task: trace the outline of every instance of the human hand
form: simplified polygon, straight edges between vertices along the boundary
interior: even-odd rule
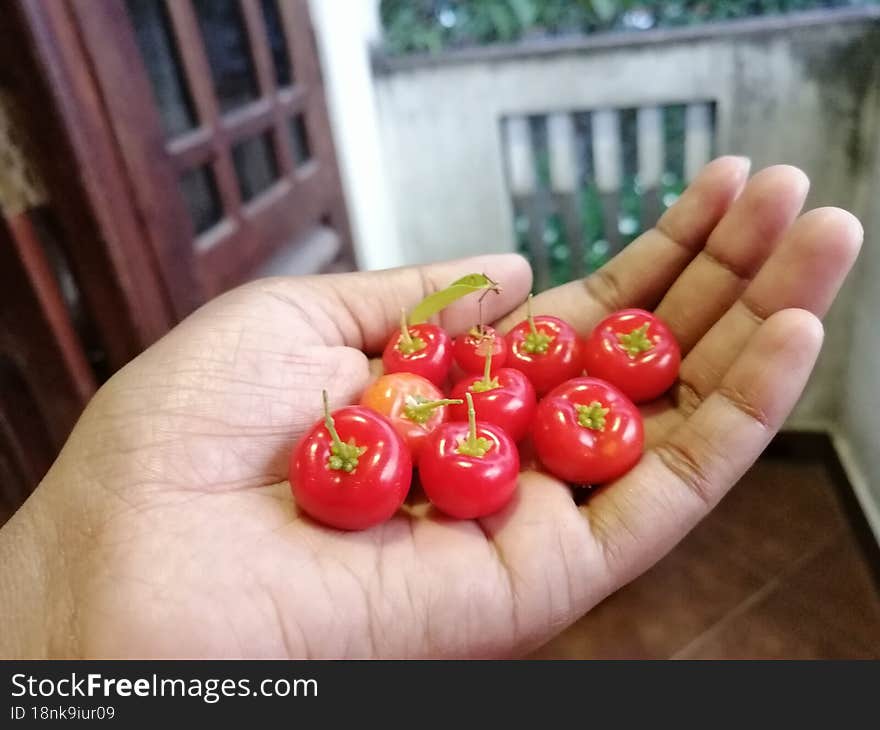
[[[682,347],[681,381],[666,400],[643,407],[648,449],[636,468],[577,507],[567,486],[536,471],[523,472],[516,498],[499,514],[476,521],[451,521],[416,499],[390,521],[366,532],[346,533],[325,528],[298,512],[285,477],[291,444],[321,415],[321,389],[330,390],[334,408],[355,400],[371,376],[367,354],[380,352],[404,307],[468,271],[483,271],[504,284],[504,293],[486,299],[487,320],[498,317],[503,331],[517,322],[532,279],[527,264],[517,256],[491,256],[403,270],[253,282],[210,302],[113,377],[95,396],[43,483],[0,533],[0,612],[6,614],[1,655],[388,657],[506,656],[537,646],[658,560],[712,508],[758,456],[794,405],[815,362],[823,336],[820,322],[857,255],[862,228],[850,214],[837,209],[819,209],[797,218],[807,192],[806,176],[791,167],[768,168],[747,182],[747,164],[736,157],[712,162],[661,221],[595,275],[535,297],[534,312],[559,314],[584,334],[610,310],[634,306],[654,309],[672,327]],[[465,300],[444,311],[440,321],[453,335],[472,324],[473,305]]]

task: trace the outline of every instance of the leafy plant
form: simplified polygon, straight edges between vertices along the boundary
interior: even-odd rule
[[[445,49],[517,41],[523,38],[619,30],[641,30],[650,28],[698,24],[704,22],[822,8],[880,4],[880,0],[382,0],[380,7],[387,49],[390,53],[435,52]]]

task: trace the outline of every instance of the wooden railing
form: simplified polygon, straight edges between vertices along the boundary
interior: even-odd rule
[[[502,119],[502,140],[506,165],[506,178],[519,250],[532,261],[536,290],[594,271],[642,231],[650,227],[712,155],[715,144],[714,102],[701,100],[683,104],[622,109],[610,108],[539,115],[515,115]]]
[[[672,30],[535,41],[419,57],[375,58],[374,73],[381,140],[394,213],[407,264],[518,248],[533,259],[537,289],[589,271],[649,225],[712,154],[738,154],[750,157],[755,171],[772,164],[789,163],[802,168],[812,179],[807,207],[837,205],[852,211],[865,222],[866,249],[848,288],[825,319],[826,341],[816,371],[791,421],[809,427],[838,418],[860,425],[853,433],[876,433],[876,386],[856,370],[877,358],[876,323],[860,300],[871,301],[878,272],[876,242],[880,229],[876,205],[880,159],[880,8],[874,6]],[[842,409],[841,373],[851,373],[857,385]],[[869,471],[880,476],[880,463]]]
[[[880,8],[870,7],[678,29],[573,38],[553,38],[424,56],[374,59],[374,78],[384,160],[406,264],[483,252],[519,250],[533,258],[537,289],[583,273],[598,265],[652,222],[712,154],[749,155],[755,169],[781,161],[798,165],[813,178],[810,204],[852,206],[865,180],[875,130],[866,122],[877,66]]]

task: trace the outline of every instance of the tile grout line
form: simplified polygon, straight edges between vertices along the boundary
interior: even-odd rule
[[[781,571],[764,585],[737,605],[714,624],[695,637],[671,655],[669,659],[681,659],[682,655],[703,643],[710,637],[768,597],[779,588],[785,579],[790,577],[796,573],[805,565],[830,546],[844,534],[844,528],[840,527],[829,537],[811,551],[803,555],[792,563],[788,568]]]

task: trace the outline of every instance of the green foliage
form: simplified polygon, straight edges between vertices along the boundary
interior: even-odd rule
[[[705,22],[820,8],[880,4],[880,0],[382,0],[380,9],[388,51],[393,53],[436,52],[444,49],[516,41],[531,37],[599,32],[609,30],[638,30],[650,28],[689,25]]]

